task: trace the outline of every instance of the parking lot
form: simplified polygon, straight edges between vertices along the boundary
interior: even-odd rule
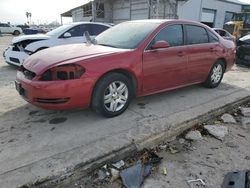
[[[0,132],[0,183],[4,188],[12,187],[49,176],[62,172],[84,162],[90,162],[114,151],[117,151],[134,143],[139,147],[142,141],[167,130],[171,130],[181,123],[199,116],[212,110],[231,103],[249,96],[250,86],[250,69],[248,68],[235,66],[232,71],[226,74],[222,83],[217,89],[207,89],[197,85],[173,91],[142,98],[135,99],[126,112],[120,116],[109,119],[97,115],[90,110],[51,111],[39,109],[27,103],[19,96],[14,87],[14,82],[17,68],[6,64],[1,54],[0,59]],[[0,55],[10,43],[12,36],[8,36],[0,37]]]

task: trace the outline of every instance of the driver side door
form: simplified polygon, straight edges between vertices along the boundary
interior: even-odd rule
[[[144,76],[143,81],[143,93],[153,93],[158,91],[165,90],[181,86],[187,84],[187,50],[188,50],[186,46],[184,46],[184,34],[183,25],[179,24],[175,25],[170,25],[165,27],[155,36],[146,49],[143,54],[143,72]],[[157,41],[161,41],[163,40],[167,42],[171,45],[167,48],[157,49],[152,49],[152,47]]]

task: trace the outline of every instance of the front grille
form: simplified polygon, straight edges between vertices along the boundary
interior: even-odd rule
[[[49,98],[36,98],[35,101],[39,103],[48,104],[62,104],[68,102],[70,98],[51,98],[53,99]]]
[[[30,71],[22,66],[21,66],[19,70],[24,74],[25,78],[30,79],[28,80],[32,80],[36,75],[34,72]]]
[[[10,61],[20,64],[20,63],[19,59],[11,57],[10,56]]]

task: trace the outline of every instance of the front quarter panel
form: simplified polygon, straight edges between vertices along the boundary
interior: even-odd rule
[[[97,57],[90,60],[79,62],[77,63],[79,64],[87,70],[83,76],[83,80],[90,77],[93,83],[93,89],[98,80],[99,80],[106,74],[113,71],[124,70],[130,73],[136,79],[138,92],[140,93],[142,86],[142,57],[140,52],[135,50],[136,51],[130,51],[122,53],[114,54],[110,55],[106,55],[102,57]]]

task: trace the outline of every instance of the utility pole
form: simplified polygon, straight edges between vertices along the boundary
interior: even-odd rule
[[[92,22],[95,22],[96,20],[96,4],[94,0],[92,2]]]

